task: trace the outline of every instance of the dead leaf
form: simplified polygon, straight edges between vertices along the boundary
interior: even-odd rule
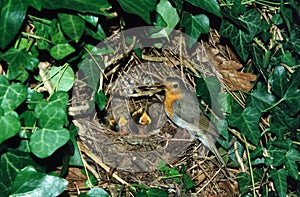
[[[242,64],[232,60],[228,60],[230,61],[225,61],[218,65],[220,72],[223,76],[223,80],[226,85],[228,85],[231,91],[241,90],[242,91],[248,92],[253,88],[254,84],[250,83],[256,80],[256,75],[255,75],[251,73],[245,73],[237,70],[243,68]]]

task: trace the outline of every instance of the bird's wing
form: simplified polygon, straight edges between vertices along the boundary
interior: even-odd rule
[[[175,111],[178,117],[179,118],[191,124],[193,124],[197,125],[200,118],[200,116],[203,112],[200,110],[196,96],[187,94],[188,95],[185,95],[184,99],[176,101],[173,104],[174,111]]]
[[[195,134],[201,131],[204,133],[208,132],[210,135],[214,136],[218,136],[218,134],[213,124],[212,125],[210,121],[208,118],[200,108],[199,105],[197,98],[195,95],[186,95],[186,98],[183,100],[174,102],[173,105],[174,108],[177,113],[177,117],[182,120],[188,123],[189,125],[190,130],[193,129]],[[185,128],[187,128],[183,125],[179,125]]]

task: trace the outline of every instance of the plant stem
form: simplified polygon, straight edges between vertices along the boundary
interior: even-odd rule
[[[256,197],[255,189],[255,185],[254,180],[253,171],[251,161],[250,154],[247,141],[245,136],[243,135],[244,140],[247,154],[248,161],[249,165],[250,173],[251,180],[253,193],[253,197]]]

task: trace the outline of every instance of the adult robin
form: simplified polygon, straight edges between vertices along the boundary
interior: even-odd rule
[[[186,88],[183,82],[179,78],[169,77],[163,84],[163,88],[165,93],[164,104],[164,109],[167,115],[171,120],[175,124],[180,127],[187,130],[190,134],[200,141],[214,153],[217,158],[222,164],[224,166],[226,166],[215,145],[213,138],[209,133],[211,132],[214,133],[213,131],[214,129],[209,120],[199,106],[198,100],[195,94],[194,94]]]

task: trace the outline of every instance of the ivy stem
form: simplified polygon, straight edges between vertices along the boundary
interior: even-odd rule
[[[53,43],[51,41],[45,38],[32,34],[24,32],[21,32],[23,36],[27,36],[37,39],[44,40],[50,43]]]
[[[271,106],[263,110],[262,112],[266,112],[270,110],[275,107],[283,101],[285,100],[282,98],[281,99]]]
[[[264,45],[257,39],[259,38],[255,38],[252,40],[254,40],[256,44],[258,44],[265,52],[269,51],[264,47],[266,46],[262,46]]]
[[[250,154],[248,146],[248,143],[245,136],[243,135],[242,135],[244,139],[246,149],[248,161],[249,165],[250,173],[251,180],[253,193],[253,197],[256,197],[255,188],[254,178],[253,174],[253,170],[251,162]]]

